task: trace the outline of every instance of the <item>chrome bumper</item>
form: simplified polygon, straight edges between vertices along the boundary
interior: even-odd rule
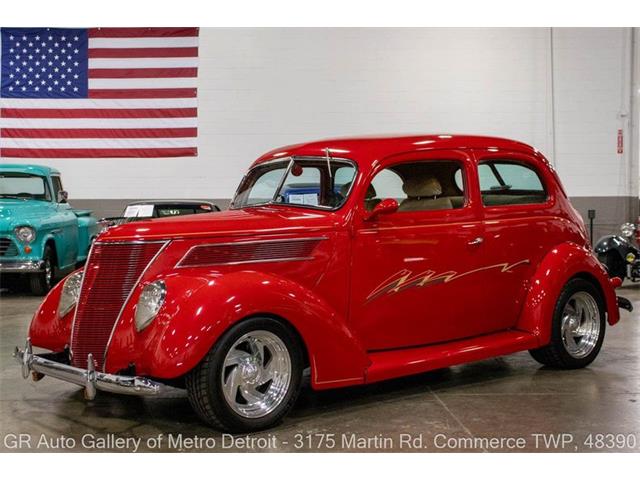
[[[33,273],[42,271],[44,263],[42,260],[32,260],[28,261],[6,261],[0,262],[0,273]]]
[[[30,340],[27,340],[24,351],[16,347],[13,356],[22,367],[22,376],[26,379],[31,372],[34,380],[39,380],[44,376],[49,376],[84,387],[84,396],[88,400],[95,398],[97,390],[107,391],[113,393],[143,396],[150,396],[157,395],[163,388],[162,384],[143,377],[137,377],[109,374],[96,371],[92,353],[88,357],[88,366],[86,370],[33,354]]]

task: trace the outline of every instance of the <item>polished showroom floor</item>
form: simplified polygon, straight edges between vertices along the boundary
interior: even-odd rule
[[[47,377],[38,383],[22,380],[19,367],[12,359],[12,348],[23,343],[30,319],[40,300],[24,295],[2,293],[0,299],[0,450],[9,451],[19,447],[16,436],[23,434],[22,450],[41,451],[133,451],[309,451],[401,451],[545,451],[640,450],[640,286],[631,285],[618,291],[633,301],[637,310],[632,314],[623,311],[621,324],[607,330],[604,347],[596,361],[587,370],[559,371],[540,367],[526,352],[369,386],[314,393],[306,386],[292,412],[280,427],[245,438],[225,436],[201,424],[191,409],[184,391],[175,390],[158,398],[144,399],[99,393],[94,401],[85,403],[80,388]]]

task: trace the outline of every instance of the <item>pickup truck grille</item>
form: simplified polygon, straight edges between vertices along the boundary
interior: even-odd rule
[[[12,257],[18,255],[18,250],[16,244],[9,238],[2,237],[0,240],[0,257]]]
[[[74,321],[71,343],[72,365],[82,368],[87,368],[87,355],[92,352],[97,370],[102,370],[107,346],[114,326],[127,299],[148,265],[165,244],[158,242],[141,242],[137,243],[95,243],[86,266],[81,290]]]

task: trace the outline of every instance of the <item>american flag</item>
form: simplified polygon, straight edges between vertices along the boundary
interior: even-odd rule
[[[46,158],[184,157],[197,155],[197,94],[198,28],[1,28],[0,113],[0,157]]]

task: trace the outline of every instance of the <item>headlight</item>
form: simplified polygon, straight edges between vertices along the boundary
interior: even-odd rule
[[[29,244],[35,240],[36,236],[36,231],[32,227],[26,226],[21,226],[14,229],[14,232],[18,240],[23,243]]]
[[[66,315],[77,303],[79,297],[83,271],[78,271],[68,276],[64,283],[61,294],[58,308],[59,316],[62,317]]]
[[[631,237],[634,235],[635,231],[635,225],[632,223],[624,223],[621,227],[621,231],[623,236],[626,237]]]
[[[164,302],[166,294],[166,287],[164,281],[154,281],[144,287],[137,304],[135,315],[135,322],[136,330],[139,332],[148,326],[158,313]]]

